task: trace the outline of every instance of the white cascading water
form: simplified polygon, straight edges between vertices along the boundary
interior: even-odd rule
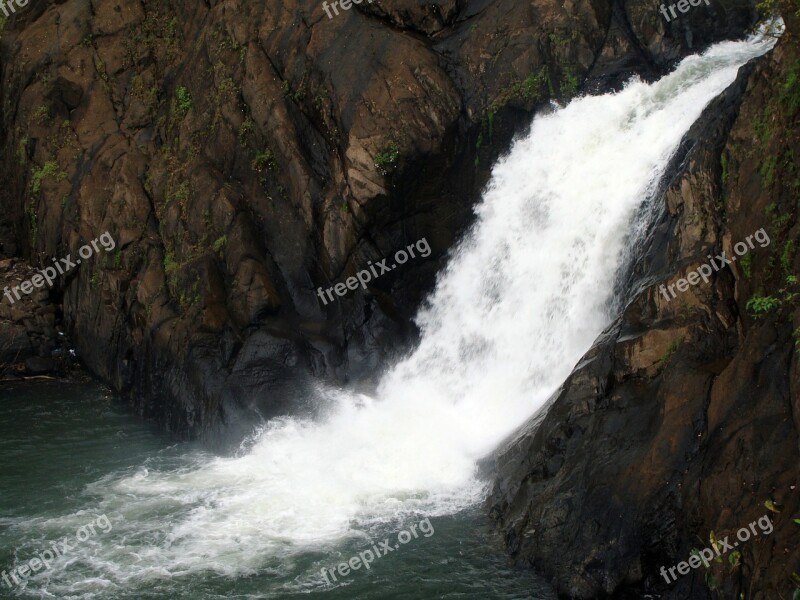
[[[718,44],[701,56],[686,58],[672,74],[651,85],[633,80],[620,93],[581,98],[534,121],[531,131],[495,166],[474,227],[452,255],[418,321],[422,332],[419,348],[384,375],[375,399],[345,391],[319,390],[330,410],[319,420],[279,419],[266,426],[237,458],[198,456],[189,467],[110,475],[88,490],[101,498],[90,510],[56,519],[65,530],[85,525],[88,515],[107,513],[114,525],[113,532],[89,540],[73,551],[94,571],[94,579],[78,578],[63,559],[28,584],[35,588],[39,577],[47,577],[50,593],[79,593],[92,586],[116,585],[212,570],[227,576],[280,565],[302,551],[330,549],[347,536],[360,536],[372,525],[413,513],[436,515],[451,513],[484,497],[485,485],[477,476],[476,462],[541,407],[612,319],[608,306],[635,216],[654,191],[682,137],[708,103],[734,81],[739,66],[772,48],[772,38]]]

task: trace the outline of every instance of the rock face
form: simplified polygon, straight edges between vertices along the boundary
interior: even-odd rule
[[[53,290],[82,361],[145,413],[175,431],[197,434],[289,410],[305,391],[300,383],[309,374],[335,381],[369,378],[392,349],[415,336],[408,320],[432,283],[441,258],[468,221],[491,162],[542,103],[574,94],[579,86],[606,88],[637,70],[655,76],[674,58],[740,32],[754,19],[752,4],[687,13],[681,27],[663,22],[649,2],[520,0],[364,2],[329,19],[321,5],[308,0],[156,1],[140,2],[70,0],[30,3],[7,20],[1,39],[2,82],[0,255],[24,257],[37,267],[50,257],[73,255],[81,244],[109,230],[117,248],[86,263]],[[434,249],[429,259],[415,261],[325,306],[316,293],[424,237]]]
[[[795,155],[800,137],[800,53],[797,42],[798,16],[787,12],[787,32],[774,52],[741,70],[738,83],[712,105],[687,138],[686,150],[664,195],[664,216],[648,240],[633,274],[630,301],[619,319],[587,354],[551,402],[547,413],[522,428],[496,455],[497,476],[488,507],[514,559],[548,575],[565,598],[654,597],[673,599],[739,598],[768,599],[793,597],[792,573],[800,570],[800,549],[798,545],[800,438],[800,299],[798,241],[800,166]],[[696,568],[669,585],[659,570],[689,559],[693,550],[712,546],[711,538],[737,540],[737,532],[766,514],[774,525],[772,533],[763,530],[707,568]],[[722,252],[735,257],[734,246],[763,227],[770,243],[757,243],[747,256],[667,302],[658,286],[672,284]]]
[[[26,294],[21,290],[14,291],[14,287],[32,279],[39,272],[19,259],[0,259],[0,380],[11,379],[18,377],[57,374],[65,374],[72,365],[69,342],[61,326],[59,306],[51,301],[50,294],[41,277],[36,282],[39,287],[30,286],[32,293]]]

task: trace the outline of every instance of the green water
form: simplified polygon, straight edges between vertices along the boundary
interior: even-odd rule
[[[42,382],[0,385],[0,571],[7,573],[49,548],[52,542],[74,534],[77,526],[89,523],[104,512],[115,528],[99,532],[64,561],[11,589],[0,580],[0,598],[133,599],[301,598],[354,599],[524,599],[549,600],[555,597],[543,582],[528,571],[511,569],[495,536],[491,534],[479,508],[429,519],[435,531],[430,537],[419,536],[392,553],[375,560],[369,570],[353,571],[336,585],[324,585],[319,576],[320,567],[332,567],[371,547],[363,541],[348,540],[324,551],[309,551],[286,559],[264,556],[258,567],[243,573],[224,574],[214,569],[182,573],[179,564],[148,575],[144,580],[124,571],[111,578],[97,576],[112,555],[135,564],[151,546],[165,543],[159,529],[166,529],[177,510],[164,510],[161,522],[148,513],[137,523],[129,511],[122,524],[113,504],[102,504],[109,482],[145,469],[165,471],[187,469],[212,457],[203,447],[172,439],[136,416],[100,385]],[[396,539],[398,528],[383,525],[373,531],[376,540]]]

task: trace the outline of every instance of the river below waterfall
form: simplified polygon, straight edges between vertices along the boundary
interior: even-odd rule
[[[510,568],[497,539],[489,532],[484,515],[476,507],[430,519],[433,535],[420,535],[389,555],[375,560],[368,571],[362,568],[338,579],[345,584],[334,588],[323,585],[320,568],[333,567],[372,546],[366,538],[345,540],[300,552],[289,561],[266,560],[236,578],[227,576],[224,570],[182,574],[152,565],[152,577],[122,579],[123,584],[110,585],[94,577],[108,547],[128,548],[130,564],[135,564],[144,543],[158,543],[160,532],[174,527],[174,508],[166,498],[159,522],[155,506],[144,531],[139,531],[134,542],[112,506],[103,504],[100,489],[112,473],[114,477],[135,476],[145,470],[181,471],[213,458],[197,445],[177,442],[135,416],[103,387],[96,384],[26,383],[0,386],[0,572],[40,554],[54,541],[70,537],[104,511],[112,526],[106,533],[95,527],[96,534],[65,555],[59,578],[70,577],[70,587],[48,584],[48,571],[42,571],[25,587],[10,589],[0,580],[0,598],[101,598],[154,600],[287,598],[374,599],[472,598],[549,600],[555,598],[544,583],[529,572]],[[395,537],[414,520],[371,527],[374,543]],[[192,503],[190,490],[183,501]],[[214,560],[209,546],[209,562]]]

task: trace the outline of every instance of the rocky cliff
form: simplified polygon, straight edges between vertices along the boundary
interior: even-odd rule
[[[742,69],[737,83],[710,107],[688,137],[665,193],[663,215],[646,243],[632,276],[630,297],[621,317],[599,340],[551,401],[548,413],[523,427],[497,454],[497,480],[488,506],[513,557],[549,576],[563,596],[573,598],[619,597],[789,599],[800,586],[800,519],[800,468],[800,258],[797,254],[800,166],[796,154],[800,137],[800,93],[799,6],[793,3],[784,13],[788,30],[773,52]],[[767,514],[775,530],[741,543],[726,555],[669,583],[660,571],[689,559],[693,552],[719,543]],[[751,252],[673,297],[659,287],[672,285],[723,252],[729,259],[738,255],[734,246],[763,228],[766,233]]]
[[[2,95],[0,191],[0,255],[24,257],[34,266],[77,252],[78,246],[108,230],[115,237],[116,250],[100,254],[60,279],[50,295],[84,365],[132,401],[138,410],[175,431],[197,434],[291,409],[308,374],[333,381],[368,379],[392,350],[415,335],[408,321],[455,238],[467,223],[492,160],[550,98],[568,98],[580,88],[607,89],[634,72],[656,76],[676,58],[716,40],[740,34],[756,16],[749,1],[695,12],[667,26],[652,2],[504,0],[363,3],[329,18],[322,6],[308,0],[66,1],[28,3],[4,21],[0,49]],[[316,293],[425,236],[434,251],[428,259],[415,261],[325,306]]]

